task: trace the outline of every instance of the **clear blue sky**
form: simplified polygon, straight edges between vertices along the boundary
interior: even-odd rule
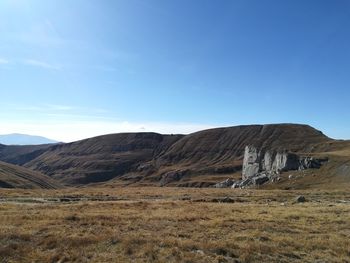
[[[46,136],[65,141],[69,141],[99,134],[124,131],[190,132],[209,127],[244,124],[289,122],[309,124],[336,138],[350,139],[350,0],[340,0],[178,0],[0,0],[0,90],[1,94],[0,115],[0,133],[23,132]]]

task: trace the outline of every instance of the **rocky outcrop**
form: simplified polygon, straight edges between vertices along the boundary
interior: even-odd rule
[[[280,151],[282,152],[260,150],[253,146],[246,146],[245,151],[243,163],[242,174],[242,179],[246,179],[251,177],[255,177],[258,173],[264,173],[268,175],[276,175],[281,173],[281,172],[293,170],[303,170],[311,168],[320,168],[325,159],[318,159],[311,157],[303,157],[296,154],[285,151]]]
[[[246,146],[244,156],[242,171],[242,180],[233,184],[231,188],[241,188],[253,185],[262,185],[270,180],[275,181],[279,174],[285,171],[298,170],[303,170],[311,168],[320,168],[323,162],[327,161],[327,159],[318,159],[311,157],[307,157],[299,156],[296,154],[285,151],[272,151],[260,149],[253,146]]]
[[[268,181],[269,181],[270,178],[265,174],[261,174],[252,178],[252,183],[255,185],[261,185]]]
[[[243,163],[242,179],[253,177],[262,172],[265,172],[269,174],[278,174],[284,171],[297,170],[304,167],[303,163],[308,163],[301,160],[296,154],[285,152],[287,151],[282,152],[268,151],[260,150],[253,146],[246,146],[245,151]]]

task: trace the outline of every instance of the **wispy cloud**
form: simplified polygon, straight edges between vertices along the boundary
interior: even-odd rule
[[[13,63],[6,59],[2,58],[0,58],[0,69],[10,70],[13,69]]]
[[[9,67],[9,66],[23,65],[36,67],[51,70],[61,70],[62,68],[60,65],[54,64],[39,60],[35,59],[21,59],[23,60],[17,59],[18,60],[15,59],[11,61],[8,60],[3,58],[0,58],[0,66]]]
[[[29,111],[36,112],[40,113],[40,112],[44,113],[68,111],[72,111],[79,108],[76,107],[67,105],[48,104],[38,105],[23,105],[9,104],[6,106],[9,110],[10,109],[13,111]]]
[[[0,59],[0,64],[9,64],[9,61],[5,59],[1,58]]]
[[[37,67],[38,67],[46,69],[55,70],[61,70],[61,67],[57,65],[48,63],[46,62],[33,59],[26,59],[22,62],[26,65]]]
[[[63,111],[70,111],[76,109],[76,107],[65,105],[59,105],[51,104],[47,104],[47,106],[50,110]]]
[[[12,106],[11,104],[11,110],[18,111],[43,111],[47,110],[47,108],[36,106],[18,106],[14,105]]]

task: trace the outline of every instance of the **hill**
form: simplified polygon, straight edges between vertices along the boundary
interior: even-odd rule
[[[29,169],[6,163],[0,162],[0,188],[15,188],[32,189],[36,189],[40,188],[45,189],[56,189],[62,186],[57,182],[51,178],[38,172],[33,171]]]
[[[309,156],[320,156],[329,158],[329,162],[316,171],[329,181],[334,177],[338,178],[342,177],[346,182],[350,182],[349,176],[345,176],[350,159],[350,142],[331,139],[319,131],[307,125],[293,124],[273,124],[269,125],[250,125],[220,128],[206,130],[187,135],[163,135],[155,133],[126,133],[106,135],[66,144],[35,146],[0,146],[0,160],[25,166],[27,168],[41,172],[67,185],[82,185],[92,183],[100,183],[128,185],[208,186],[227,178],[239,178],[241,174],[244,150],[247,145],[252,145],[262,150],[281,151],[286,151]]]
[[[182,166],[183,167],[194,167],[199,170],[202,166],[217,167],[225,165],[231,166],[243,157],[245,145],[253,145],[259,148],[274,150],[288,150],[294,152],[311,152],[318,145],[332,141],[318,130],[306,125],[280,124],[278,125],[252,125],[213,129],[197,132],[184,137],[173,145],[170,148],[165,154],[161,156],[159,161],[161,164]]]
[[[39,156],[30,160],[24,164],[25,167],[42,172],[68,185],[84,184],[96,182],[106,181],[136,170],[144,163],[152,159],[166,150],[169,146],[183,136],[179,135],[163,135],[155,133],[121,133],[101,136],[80,141],[67,144],[54,145],[48,148]],[[37,155],[38,151],[31,153]]]
[[[1,144],[10,145],[34,145],[47,144],[58,143],[57,141],[46,138],[45,137],[37,136],[23,134],[13,133],[14,134],[0,135],[0,142]]]

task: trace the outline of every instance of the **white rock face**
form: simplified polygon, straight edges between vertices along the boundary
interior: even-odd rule
[[[292,170],[298,170],[300,163],[298,156],[294,154],[285,152],[274,152],[268,151],[264,152],[258,149],[253,146],[246,146],[245,151],[242,170],[242,180],[253,177],[262,172],[265,172],[270,175],[274,174],[278,174],[283,171]]]
[[[281,179],[278,175],[282,172],[292,170],[302,170],[312,168],[320,168],[323,162],[327,162],[328,158],[320,159],[315,159],[312,157],[302,157],[295,154],[284,151],[279,152],[273,151],[260,150],[253,146],[246,146],[244,155],[242,171],[242,180],[235,182],[232,186],[232,188],[244,188],[253,185],[260,185],[265,183],[268,181],[278,181]]]
[[[269,151],[267,152],[266,152],[264,156],[264,160],[262,169],[265,170],[272,170],[272,169],[274,162],[274,158],[275,158]]]
[[[255,147],[251,146],[247,146],[245,147],[245,151],[242,170],[242,178],[243,180],[251,177],[258,173],[260,169],[260,155]]]

